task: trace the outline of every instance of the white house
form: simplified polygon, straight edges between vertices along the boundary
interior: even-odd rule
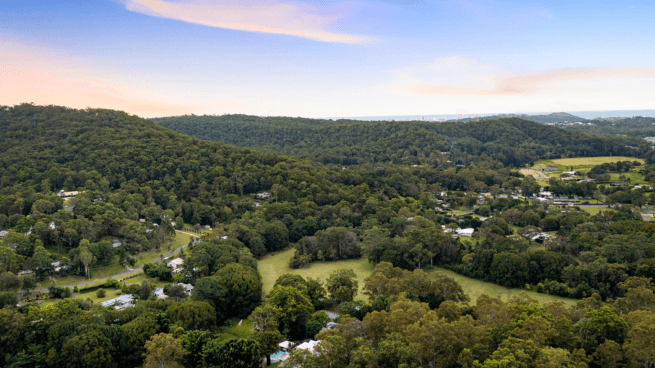
[[[458,229],[456,230],[456,234],[459,236],[469,237],[473,237],[472,236],[475,230],[472,228],[467,228],[463,229]]]
[[[51,222],[49,225],[49,228],[52,230],[56,229],[57,227],[55,224],[55,222]]]
[[[104,307],[113,307],[117,310],[121,310],[129,307],[133,307],[135,305],[135,301],[134,296],[130,294],[126,294],[100,303]]]
[[[317,345],[321,342],[321,340],[315,341],[317,340],[310,340],[309,342],[305,342],[301,344],[296,347],[297,350],[309,350],[309,352],[313,354],[315,353],[314,350]]]
[[[256,196],[262,199],[267,199],[271,197],[271,194],[267,192],[263,192],[261,193],[257,193]]]
[[[172,260],[167,263],[167,266],[171,268],[176,269],[184,264],[184,260],[181,258],[177,258]]]
[[[6,231],[2,230],[4,231],[0,231],[0,238],[2,238],[8,235],[8,233],[10,232]]]

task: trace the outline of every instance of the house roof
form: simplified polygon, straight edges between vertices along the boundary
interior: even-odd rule
[[[116,310],[120,310],[129,307],[134,306],[134,296],[130,294],[126,294],[100,303],[104,307],[109,307],[113,306]]]
[[[314,349],[321,341],[322,340],[315,341],[317,340],[310,340],[309,342],[305,342],[297,346],[296,349],[299,349],[308,350],[312,353],[314,353]]]

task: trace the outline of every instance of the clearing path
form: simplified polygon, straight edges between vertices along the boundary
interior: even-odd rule
[[[80,287],[105,281],[108,279],[121,279],[129,276],[139,272],[143,270],[143,266],[118,274],[113,275],[102,279],[92,280],[80,283],[65,286],[72,290],[76,286]],[[184,244],[176,249],[161,256],[151,261],[150,263],[156,263],[175,254],[188,247],[188,244]],[[191,233],[175,230],[177,232],[191,236],[196,238],[200,238],[200,236]],[[44,292],[48,291],[48,289],[38,289],[31,292]]]

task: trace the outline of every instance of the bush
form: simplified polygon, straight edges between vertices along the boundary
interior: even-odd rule
[[[0,292],[0,309],[4,308],[6,306],[14,306],[17,304],[18,300],[16,293],[10,292]]]
[[[119,281],[115,279],[111,278],[106,280],[103,286],[105,288],[113,288],[115,289],[120,288],[121,285]]]
[[[73,289],[73,292],[78,293],[79,291],[79,289],[77,285],[75,285]]]
[[[97,290],[96,295],[99,298],[104,298],[106,296],[106,292],[103,288]]]

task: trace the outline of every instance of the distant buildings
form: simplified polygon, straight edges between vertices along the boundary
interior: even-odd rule
[[[8,233],[10,232],[6,231],[2,230],[4,231],[0,231],[0,239],[3,238],[8,235]]]

